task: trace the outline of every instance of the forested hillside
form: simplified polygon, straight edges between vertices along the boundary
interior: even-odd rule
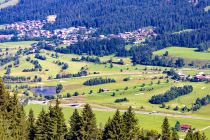
[[[58,15],[55,24],[51,24],[45,25],[48,29],[82,25],[88,27],[95,27],[99,28],[99,33],[117,33],[121,32],[130,31],[141,27],[150,26],[155,26],[160,33],[171,31],[177,31],[188,28],[193,29],[201,28],[209,26],[209,22],[210,16],[209,12],[205,12],[204,9],[207,5],[210,5],[210,0],[200,0],[198,4],[191,3],[187,0],[119,0],[35,0],[20,0],[19,4],[13,7],[8,8],[0,10],[0,24],[11,23],[17,21],[21,21],[29,19],[45,19],[49,15],[54,14]]]

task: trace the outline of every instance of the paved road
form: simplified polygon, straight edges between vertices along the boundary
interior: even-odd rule
[[[203,120],[210,121],[210,118],[201,117],[188,115],[176,114],[163,113],[155,112],[139,111],[135,111],[136,114],[151,115],[164,116],[173,117],[180,118],[184,118],[188,119],[186,118],[192,119]],[[105,106],[94,105],[93,103],[92,107],[93,105],[92,109],[98,111],[113,112],[114,112],[117,110],[113,108],[103,107]],[[72,104],[66,104],[64,105],[64,104],[60,106],[67,107],[71,107]],[[82,108],[83,103],[82,103],[76,108]],[[128,110],[119,110],[120,112],[124,112]],[[207,127],[206,129],[208,129]]]

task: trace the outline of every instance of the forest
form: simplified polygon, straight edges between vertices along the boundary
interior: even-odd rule
[[[160,33],[170,32],[175,31],[179,31],[183,29],[192,29],[205,28],[209,26],[209,20],[210,16],[209,12],[204,13],[204,8],[210,4],[210,0],[202,0],[197,4],[191,3],[187,0],[140,0],[142,1],[136,0],[78,0],[62,0],[62,2],[59,0],[20,0],[19,4],[15,6],[0,10],[0,24],[11,23],[18,21],[30,20],[37,19],[45,19],[49,15],[57,15],[56,23],[46,25],[45,29],[51,29],[74,26],[79,26],[94,27],[98,28],[98,34],[104,33],[103,34],[117,33],[134,30],[142,27],[151,26],[157,27],[157,31]]]

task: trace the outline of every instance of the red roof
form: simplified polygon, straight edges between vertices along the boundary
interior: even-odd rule
[[[182,124],[184,125],[181,125],[181,129],[190,129],[191,126],[186,124]]]
[[[196,75],[195,78],[200,80],[204,80],[205,78],[205,76],[201,75]]]

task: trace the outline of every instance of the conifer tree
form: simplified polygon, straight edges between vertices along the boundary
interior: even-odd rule
[[[165,118],[162,125],[162,140],[170,140],[170,134],[171,136],[170,128],[169,124],[168,119],[166,116]]]
[[[178,120],[175,125],[175,127],[176,131],[180,131],[181,127],[180,129],[180,122]]]
[[[50,126],[48,127],[49,129],[49,134],[48,136],[53,138],[57,140],[63,140],[67,132],[67,130],[65,122],[64,115],[62,111],[62,108],[59,107],[59,102],[57,98],[56,103],[57,104],[53,107],[50,106],[49,109],[49,115],[48,113],[50,120]]]
[[[93,139],[97,139],[98,137],[98,128],[97,128],[95,115],[92,110],[89,104],[86,104],[84,107],[84,108],[82,112],[82,130],[83,138],[86,140]]]
[[[109,118],[105,125],[103,132],[103,136],[102,137],[103,140],[106,140],[110,138],[110,134],[109,136],[110,132],[108,131],[111,131],[111,119]]]
[[[71,117],[69,122],[70,124],[70,129],[67,139],[70,140],[78,140],[82,139],[82,133],[81,135],[82,127],[82,119],[77,110],[76,108],[75,111],[74,111],[72,116]]]
[[[174,129],[172,133],[171,140],[179,140],[179,137],[176,129]]]
[[[190,128],[188,131],[184,140],[194,140],[193,130]]]
[[[200,131],[198,131],[193,134],[194,140],[201,140],[202,138],[202,133],[201,135]]]
[[[122,116],[121,117],[120,113],[118,109],[115,114],[111,120],[109,120],[105,127],[103,135],[103,139],[105,139],[103,140],[108,139],[121,140],[125,138],[125,133],[124,135],[125,127]]]
[[[22,139],[20,140],[28,139],[28,128],[27,119],[23,108],[19,103],[17,96],[17,94],[13,94],[15,95],[10,99],[9,107],[8,107],[10,111],[8,114],[10,115],[9,122],[10,120],[10,135],[15,139]]]
[[[134,111],[133,112],[132,107],[129,107],[128,111],[123,114],[123,120],[125,127],[124,132],[125,136],[124,139],[128,139],[129,140],[133,139],[137,139],[139,130],[138,124],[138,120],[136,119]]]
[[[9,93],[6,89],[6,87],[5,87],[3,82],[1,78],[0,79],[0,110],[3,116],[4,117],[8,117],[8,113],[7,115],[8,110],[7,110],[9,105],[10,99]]]
[[[0,79],[0,132],[1,130],[0,135],[0,139],[12,139],[12,136],[10,135],[11,131],[11,125],[10,121],[11,117],[9,114],[9,113],[11,110],[9,109],[10,97],[8,92],[7,91],[1,78]]]
[[[206,138],[205,132],[204,134],[203,132],[201,140],[208,140],[207,136]]]
[[[28,124],[29,134],[28,139],[30,140],[34,140],[35,136],[35,122],[34,113],[32,109],[30,109],[28,117]]]
[[[35,128],[35,139],[38,140],[42,140],[47,139],[47,135],[48,131],[47,133],[47,128],[49,124],[48,125],[49,120],[47,119],[47,115],[44,109],[43,108],[39,115],[37,121],[36,119]]]

